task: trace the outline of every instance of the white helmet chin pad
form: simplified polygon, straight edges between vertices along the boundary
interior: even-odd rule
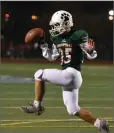
[[[49,30],[50,34],[53,36],[57,36],[67,31],[68,33],[73,25],[72,15],[68,12],[66,11],[60,10],[62,11],[58,11],[53,14],[51,20],[49,24],[51,26],[51,30]]]

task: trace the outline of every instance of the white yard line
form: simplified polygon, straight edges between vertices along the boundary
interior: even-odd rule
[[[81,119],[28,119],[18,120],[10,119],[8,120],[0,120],[2,122],[6,122],[15,121],[13,122],[17,121],[21,121],[19,122],[24,121],[53,121],[51,122],[58,121],[84,121]],[[102,117],[99,119],[106,119],[104,120],[114,121],[114,119],[111,117]]]
[[[105,87],[106,87],[110,85],[109,83],[105,84],[104,83],[100,84],[96,83],[95,85],[95,83],[91,84],[86,83],[82,84],[82,86],[86,86],[85,85],[89,87],[92,86],[90,87],[98,86],[102,87],[100,86]]]
[[[7,123],[1,123],[1,127],[6,127],[6,128],[11,126],[12,127],[17,127],[15,126],[22,127],[35,127],[30,125],[24,125],[26,124],[41,123],[45,123],[49,122],[47,123],[52,122],[76,122],[81,121],[79,122],[83,121],[79,119],[39,119],[39,120],[25,121],[16,121],[12,122],[14,121],[10,121]],[[50,128],[54,127],[57,128],[57,127],[61,128],[59,127],[65,127],[63,128],[68,127],[68,128],[71,127],[72,129],[72,126],[52,126],[53,125],[49,126],[37,126],[37,128],[40,127],[42,128],[47,127],[45,128],[50,127],[48,128],[52,127]],[[80,127],[86,128],[89,127],[89,128],[92,127],[91,128],[95,126],[77,126],[79,128]],[[111,125],[110,128],[114,127],[114,126]],[[112,120],[108,120],[112,122],[114,121]],[[73,126],[73,127],[77,127],[75,126]]]
[[[1,92],[1,94],[31,94],[35,92],[33,92]],[[47,92],[45,93],[52,94],[56,94],[56,92]],[[61,93],[61,92],[60,91],[60,93]]]
[[[84,87],[85,86],[95,88],[96,86],[99,87],[97,86],[102,87],[108,88],[106,87],[112,86],[112,87],[114,86],[109,84],[114,82],[101,83],[95,83],[95,82],[87,84],[89,83],[85,82],[81,85]],[[57,85],[47,82],[47,83],[45,84],[50,85],[52,86],[53,84],[54,88],[61,88],[61,86]],[[7,84],[6,81],[5,83]],[[21,84],[20,81],[19,83]],[[31,84],[33,84],[32,82]],[[15,83],[15,82],[14,81],[14,83]],[[13,84],[13,83],[12,82],[12,84]],[[23,84],[23,83],[22,82],[22,84]],[[28,83],[27,82],[27,84],[28,84]]]
[[[114,107],[108,107],[104,106],[106,107],[102,106],[104,107],[94,106],[89,106],[87,107],[83,107],[85,108],[89,108],[93,109],[91,108],[95,109],[93,108],[97,109],[95,108],[102,109],[114,109]],[[8,106],[10,107],[6,106],[8,107],[4,106],[6,107],[0,107],[1,109],[5,108],[3,109],[20,109],[20,107],[18,106]],[[53,107],[49,106],[51,107],[48,106],[45,106],[45,108],[53,109],[57,109],[66,108],[63,106],[59,106]]]
[[[8,92],[0,92],[0,94],[13,94],[11,95],[16,94],[34,94],[34,92],[16,92],[18,91],[14,92],[9,91],[11,92],[6,91]],[[48,94],[57,94],[57,93],[61,94],[61,90],[60,92],[53,91],[49,92],[51,91],[45,93]],[[108,95],[112,95],[112,93],[110,92],[108,93],[106,94]],[[81,94],[85,94],[85,92],[78,92]]]
[[[114,101],[114,98],[79,98],[79,100],[81,100],[84,101],[82,100],[87,101]],[[0,100],[33,100],[33,98],[0,98]],[[45,98],[44,101],[46,100],[49,101],[59,101],[63,99],[61,98]]]

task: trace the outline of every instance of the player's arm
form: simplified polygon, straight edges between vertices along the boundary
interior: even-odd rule
[[[83,40],[86,42],[84,42],[80,45],[82,50],[83,50],[84,53],[87,59],[92,60],[96,58],[97,57],[97,53],[95,49],[95,45],[92,39],[89,39],[87,36],[87,40]]]
[[[53,43],[52,48],[53,49],[49,49],[48,46],[48,45],[45,41],[45,33],[43,29],[39,28],[35,28],[30,30],[29,30],[26,35],[25,38],[25,43],[29,44],[32,43],[36,43],[34,42],[38,43],[38,44],[42,50],[42,53],[43,57],[44,57],[49,60],[52,61],[56,60],[58,58],[59,54],[55,45]]]
[[[86,57],[86,58],[91,60],[96,58],[97,57],[97,53],[95,49],[95,45],[93,41],[93,40],[88,38],[88,33],[85,31],[83,31],[83,33],[81,37],[81,41],[80,46],[84,53]]]
[[[46,42],[45,44],[41,44],[42,53],[43,57],[49,60],[49,61],[53,61],[57,59],[59,57],[59,53],[58,52],[55,44],[52,45],[52,49],[50,49],[48,48],[48,44]]]
[[[94,49],[93,52],[91,54],[87,53],[86,54],[87,59],[92,60],[96,58],[97,57],[97,53]]]
[[[85,45],[86,46],[82,47],[82,49],[87,59],[92,60],[96,58],[97,57],[97,53],[95,49],[95,45],[93,41],[94,40],[89,39],[88,40]]]
[[[56,46],[54,42],[54,38],[51,36],[50,35],[50,40],[51,40],[53,44],[51,49],[48,48],[48,44],[46,43],[41,45],[42,53],[43,57],[49,60],[49,61],[53,61],[57,59],[59,56],[59,54]]]

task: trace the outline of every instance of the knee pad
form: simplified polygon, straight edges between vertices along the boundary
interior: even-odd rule
[[[68,115],[74,116],[78,116],[79,114],[80,108],[77,104],[77,106],[71,107],[67,107],[67,112],[70,114]]]
[[[40,69],[36,71],[34,75],[35,80],[42,80],[42,77],[43,71],[44,70]]]

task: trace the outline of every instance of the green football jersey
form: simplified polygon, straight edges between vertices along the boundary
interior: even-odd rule
[[[84,54],[80,46],[80,44],[82,44],[87,41],[88,33],[86,31],[82,30],[72,30],[68,35],[64,36],[51,36],[51,41],[56,45],[57,49],[60,54],[61,58],[61,63],[62,69],[66,69],[68,67],[72,67],[80,71],[81,69],[81,64],[83,63],[84,59]]]

